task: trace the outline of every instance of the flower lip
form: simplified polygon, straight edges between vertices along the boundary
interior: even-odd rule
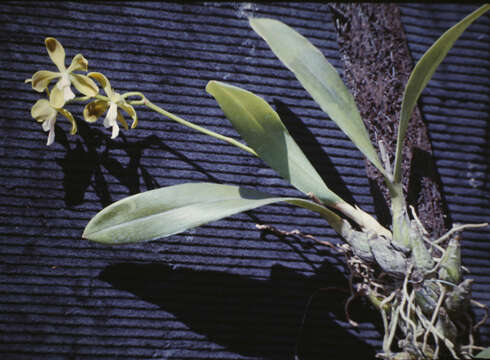
[[[119,127],[117,123],[117,118],[118,114],[117,107],[117,103],[111,100],[110,102],[109,109],[104,120],[104,124],[105,128],[112,127],[112,134],[111,138],[113,139],[117,137],[119,133]]]
[[[57,82],[56,86],[61,90],[71,85],[71,82],[69,77],[69,73],[65,72],[63,72],[62,74],[61,72],[61,77],[59,81]]]
[[[45,132],[49,131],[48,138],[46,145],[48,146],[52,144],[54,142],[55,136],[55,129],[56,117],[56,113],[55,115],[44,122],[43,121],[42,127]]]

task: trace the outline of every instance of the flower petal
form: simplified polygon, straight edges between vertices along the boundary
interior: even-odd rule
[[[107,110],[108,106],[108,105],[107,101],[101,100],[96,100],[86,105],[83,111],[84,120],[90,123],[94,122]]]
[[[54,116],[56,116],[56,110],[51,107],[49,101],[46,99],[40,99],[32,106],[31,111],[31,116],[39,122],[44,122],[50,118]]]
[[[116,121],[117,117],[117,104],[112,102],[111,102],[107,113],[103,123],[106,128],[113,126],[118,123]]]
[[[121,103],[117,105],[122,109],[129,115],[130,115],[133,120],[133,122],[131,126],[131,128],[135,128],[137,126],[138,122],[138,120],[136,112],[132,105],[128,104],[125,102],[121,102]]]
[[[63,47],[60,42],[55,39],[56,38],[49,37],[44,40],[46,41],[45,42],[46,48],[51,59],[55,64],[60,72],[62,72],[66,70],[65,65],[65,52]]]
[[[111,139],[113,139],[117,137],[119,133],[119,127],[117,123],[118,122],[114,122],[112,128],[112,134]]]
[[[69,73],[79,70],[83,71],[87,71],[88,69],[88,61],[84,58],[82,54],[77,54],[72,60],[72,61],[67,71]]]
[[[49,130],[48,139],[46,145],[49,146],[54,142],[55,137],[55,133],[54,128],[53,128]]]
[[[75,98],[75,95],[71,89],[71,87],[69,86],[67,86],[63,88],[63,97],[65,102],[66,102]]]
[[[43,70],[39,71],[37,71],[33,76],[31,80],[32,80],[32,88],[37,91],[39,92],[43,92],[48,86],[51,80],[53,80],[53,79],[61,76],[61,74],[49,71]]]
[[[103,88],[107,96],[110,97],[113,95],[113,92],[109,81],[106,76],[99,72],[89,72],[88,76],[97,80]]]
[[[52,144],[54,142],[55,136],[55,131],[56,115],[51,118],[44,122],[43,122],[42,126],[44,131],[49,131],[48,138],[46,145],[48,146]]]
[[[42,127],[43,131],[45,131],[46,132],[50,130],[50,122],[51,121],[47,120],[42,123]]]
[[[124,118],[124,117],[118,109],[117,114],[117,119],[123,126],[125,130],[129,130],[128,125],[125,119]]]
[[[77,127],[76,122],[72,114],[68,111],[64,109],[58,109],[58,112],[62,114],[63,116],[69,120],[72,126],[70,133],[72,135],[76,134],[77,130]]]
[[[65,103],[64,93],[64,89],[57,86],[54,86],[51,91],[50,94],[49,98],[49,102],[53,108],[58,109],[63,107]]]
[[[72,82],[72,83],[79,92],[87,96],[92,96],[90,97],[97,95],[99,89],[95,82],[87,76],[85,75],[77,74],[71,73],[73,74],[70,74]]]

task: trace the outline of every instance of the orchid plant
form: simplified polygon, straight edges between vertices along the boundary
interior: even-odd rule
[[[247,188],[209,183],[188,183],[152,190],[128,197],[105,208],[92,218],[84,230],[83,238],[111,245],[148,241],[165,237],[241,212],[277,202],[284,202],[319,213],[345,242],[337,248],[345,254],[347,265],[351,273],[352,294],[365,295],[380,313],[384,328],[382,352],[377,357],[388,359],[436,359],[442,356],[471,359],[477,350],[485,350],[478,355],[484,358],[490,351],[474,344],[474,332],[485,322],[486,317],[475,324],[471,318],[470,305],[487,308],[471,298],[471,279],[463,279],[460,245],[462,229],[489,225],[481,224],[455,226],[441,237],[434,239],[425,229],[413,208],[407,209],[402,183],[402,152],[408,124],[419,96],[454,43],[469,25],[490,9],[490,5],[484,5],[445,32],[426,52],[416,65],[409,79],[404,92],[393,164],[382,145],[376,152],[354,100],[335,69],[318,49],[296,31],[279,21],[265,18],[250,18],[249,22],[254,31],[263,38],[283,64],[292,71],[309,94],[380,172],[390,192],[392,225],[390,229],[383,226],[371,215],[344,200],[327,186],[291,136],[278,115],[265,100],[244,89],[217,81],[209,81],[205,90],[215,98],[225,115],[248,145],[189,122],[152,103],[140,92],[117,93],[103,74],[94,71],[84,75],[74,71],[87,71],[88,61],[80,54],[76,55],[69,67],[65,68],[65,53],[61,44],[54,38],[46,38],[46,50],[60,72],[40,70],[28,81],[37,92],[46,92],[48,99],[41,99],[32,107],[31,114],[49,134],[47,145],[54,141],[54,126],[57,115],[61,114],[72,123],[72,135],[77,131],[75,119],[64,107],[66,103],[90,101],[83,110],[84,121],[92,123],[105,113],[104,126],[112,129],[112,139],[118,136],[120,124],[128,130],[122,111],[133,119],[131,129],[137,125],[137,115],[133,106],[144,106],[176,122],[229,143],[261,159],[304,194],[306,198],[279,197]],[[83,95],[77,98],[71,89],[71,84]],[[100,95],[97,83],[104,89],[105,95]],[[55,85],[49,90],[50,81],[59,79]]]

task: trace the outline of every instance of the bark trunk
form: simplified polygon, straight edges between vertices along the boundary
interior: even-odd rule
[[[397,128],[404,88],[413,66],[400,16],[400,9],[394,4],[376,4],[372,3],[356,4],[330,4],[335,23],[344,69],[344,81],[353,94],[363,119],[369,131],[374,145],[382,141],[393,162],[397,136]],[[437,237],[446,231],[449,221],[441,190],[439,177],[435,168],[427,128],[417,107],[412,117],[405,142],[403,162],[403,185],[407,194],[407,203],[415,207],[422,222],[432,236]],[[373,191],[378,218],[385,225],[391,224],[388,208],[382,204],[390,204],[388,191],[378,170],[367,161],[367,172]]]

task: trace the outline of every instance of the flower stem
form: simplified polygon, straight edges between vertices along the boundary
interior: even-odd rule
[[[126,93],[123,97],[134,96],[138,96],[142,97],[143,102],[148,108],[183,125],[229,143],[238,147],[241,149],[246,151],[253,155],[258,156],[258,154],[251,148],[231,138],[219,134],[183,119],[163,109],[149,101],[143,94],[136,92]],[[355,208],[345,202],[339,202],[333,207],[352,219],[363,228],[373,230],[378,234],[385,236],[387,239],[391,239],[392,235],[391,232],[382,226],[371,216],[364,212],[359,208]]]
[[[255,156],[259,156],[253,149],[241,143],[236,140],[217,133],[183,119],[178,116],[171,113],[154,104],[150,101],[140,92],[129,92],[122,95],[125,99],[131,96],[140,96],[140,100],[131,101],[132,104],[144,104],[150,109],[162,115],[175,121],[180,124],[188,127],[205,134],[229,143]],[[373,230],[378,234],[383,235],[390,240],[392,236],[391,232],[382,226],[372,217],[358,208],[355,208],[344,202],[341,202],[333,206],[338,210],[358,223],[362,227],[366,229]]]
[[[224,141],[229,143],[239,148],[248,152],[253,155],[258,156],[258,154],[251,148],[241,143],[236,140],[212,131],[183,119],[165,110],[154,104],[145,98],[144,104],[150,109],[183,125],[205,134]],[[141,95],[139,94],[131,94],[134,95]]]
[[[134,96],[138,96],[143,100],[147,98],[143,95],[143,93],[137,91],[133,91],[131,92],[123,93],[122,98],[126,99],[128,97]]]

